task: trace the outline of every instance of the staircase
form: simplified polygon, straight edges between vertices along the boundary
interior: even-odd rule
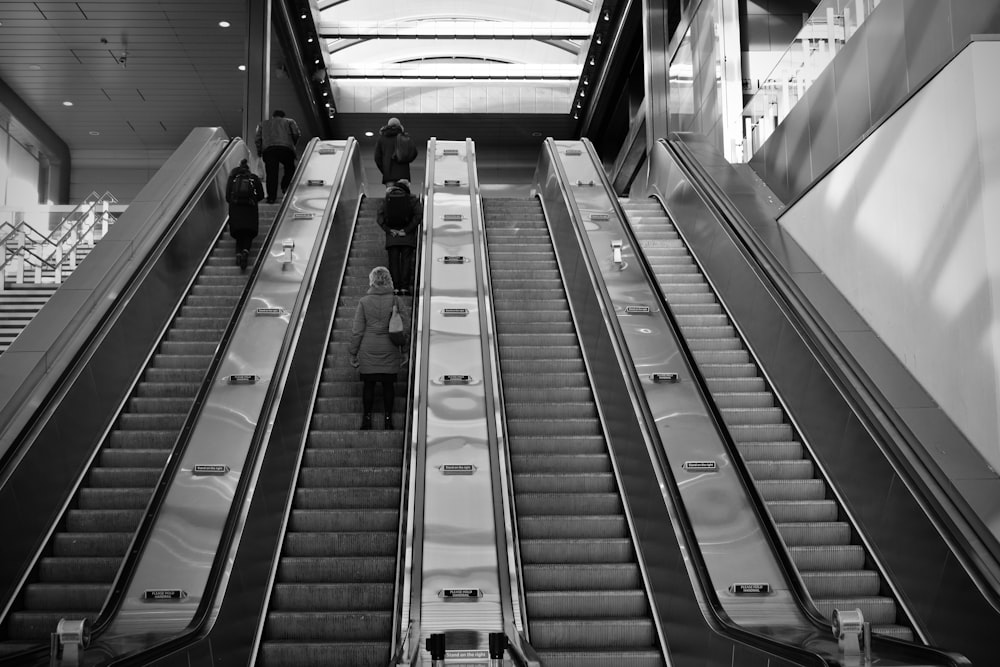
[[[249,276],[237,266],[234,240],[227,234],[221,235],[137,385],[48,544],[25,589],[0,628],[0,656],[32,643],[47,643],[60,618],[94,618],[98,616],[186,418]],[[279,206],[260,206],[260,231],[250,254],[255,259]]]
[[[540,203],[536,200],[486,199],[484,203],[489,257],[511,461],[530,641],[546,667],[662,666],[664,662],[598,414]]]
[[[385,667],[390,661],[403,459],[405,443],[407,371],[400,368],[392,412],[396,430],[384,430],[380,387],[376,394],[373,430],[359,431],[362,417],[361,384],[358,371],[350,366],[348,350],[354,316],[360,297],[367,293],[369,271],[387,261],[383,233],[374,220],[377,199],[364,199],[353,239],[316,402],[267,615],[258,664],[283,667],[337,665]],[[398,297],[406,304],[411,297]]]
[[[900,624],[894,599],[884,593],[887,589],[878,572],[868,566],[865,551],[798,438],[790,422],[707,281],[660,204],[653,200],[635,201],[626,199],[621,202],[641,247],[676,318],[729,431],[752,476],[754,484],[768,508],[817,608],[830,621],[834,609],[860,609],[875,633],[913,641],[911,628]]]

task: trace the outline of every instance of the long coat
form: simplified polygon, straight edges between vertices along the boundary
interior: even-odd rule
[[[410,164],[398,162],[394,157],[396,142],[396,136],[403,133],[400,127],[393,125],[388,125],[380,128],[380,134],[375,146],[374,155],[374,160],[382,176],[382,180],[384,184],[402,179],[411,180]]]
[[[239,236],[253,238],[258,234],[259,216],[257,203],[265,197],[263,185],[257,175],[250,172],[253,184],[255,203],[241,204],[229,202],[229,227],[230,235],[234,237]],[[231,182],[234,177],[244,169],[237,167],[231,171],[227,183]],[[228,185],[227,187],[227,201],[229,200]]]
[[[388,336],[388,325],[395,298],[390,288],[370,287],[367,294],[360,299],[355,315],[349,349],[350,354],[357,357],[359,364],[358,370],[362,374],[395,374],[399,371],[402,358],[399,347],[393,344]],[[404,303],[400,299],[398,308],[403,319],[404,331],[409,332],[409,315]]]
[[[405,235],[397,236],[390,233],[390,229],[386,223],[385,199],[378,201],[376,212],[376,222],[385,234],[385,247],[400,246],[406,246],[416,248],[418,244],[418,229],[422,222],[422,216],[423,208],[419,198],[413,195],[409,195],[410,221],[403,229]]]

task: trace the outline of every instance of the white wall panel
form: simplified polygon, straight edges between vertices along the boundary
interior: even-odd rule
[[[780,221],[992,465],[1000,469],[1000,423],[997,388],[1000,383],[1000,161],[1000,94],[994,81],[1000,65],[1000,42],[975,42],[784,214]]]

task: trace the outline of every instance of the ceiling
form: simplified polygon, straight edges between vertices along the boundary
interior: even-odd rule
[[[328,56],[327,67],[338,108],[335,126],[342,137],[377,129],[389,115],[401,115],[420,136],[472,137],[501,142],[517,136],[563,136],[572,125],[568,109],[524,104],[535,88],[557,85],[575,92],[594,10],[589,0],[354,0],[312,0],[312,10]],[[197,126],[221,126],[233,137],[241,133],[245,73],[239,69],[245,60],[246,0],[177,1],[131,0],[11,2],[0,2],[0,81],[68,146],[73,156],[171,151]],[[31,144],[31,138],[16,121],[10,129],[16,140]],[[17,104],[0,96],[0,105],[17,113]],[[368,107],[358,104],[359,90],[367,91]]]

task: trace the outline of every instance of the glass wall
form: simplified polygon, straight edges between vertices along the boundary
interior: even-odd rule
[[[38,151],[21,128],[9,117],[0,117],[0,209],[17,209],[37,206],[39,202],[40,157]]]

